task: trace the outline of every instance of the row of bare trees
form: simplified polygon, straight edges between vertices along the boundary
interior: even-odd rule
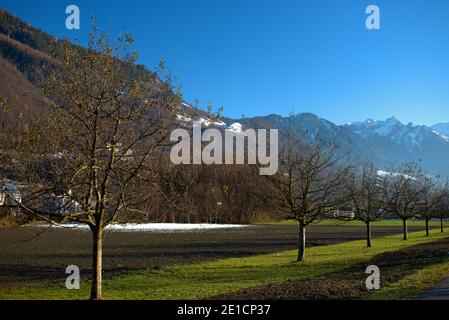
[[[371,223],[384,218],[392,218],[401,219],[403,226],[403,239],[408,240],[408,221],[413,218],[425,220],[426,234],[429,235],[429,223],[431,219],[439,219],[443,233],[443,220],[449,217],[449,187],[436,177],[429,177],[417,164],[411,163],[383,171],[371,164],[351,166],[346,154],[341,154],[336,146],[319,141],[308,143],[289,134],[279,159],[279,171],[274,175],[261,178],[266,182],[263,188],[253,194],[284,218],[298,220],[299,229],[298,262],[305,258],[306,227],[316,220],[331,217],[343,220],[359,220],[365,223],[367,246],[372,247]]]
[[[347,185],[347,190],[351,199],[350,203],[354,212],[354,218],[363,221],[367,227],[367,246],[371,247],[371,223],[386,217],[395,217],[401,220],[403,225],[403,239],[408,240],[408,221],[413,218],[425,220],[426,234],[429,235],[429,220],[439,218],[443,232],[443,220],[449,215],[449,204],[446,199],[449,195],[447,185],[443,185],[436,177],[430,177],[416,164],[406,164],[400,167],[391,169],[387,172],[378,170],[372,165],[368,165],[362,168],[359,173],[352,173]]]

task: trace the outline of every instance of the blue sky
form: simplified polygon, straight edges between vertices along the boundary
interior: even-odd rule
[[[216,107],[223,106],[225,116],[233,117],[306,112],[312,112],[338,124],[371,118],[382,119],[393,116],[404,122],[427,124],[449,122],[449,1],[445,0],[285,0],[281,1],[247,0],[131,0],[126,1],[80,0],[0,0],[0,6],[28,22],[58,37],[83,38],[88,32],[91,14],[96,14],[98,26],[113,35],[124,29],[134,35],[136,48],[140,54],[139,62],[152,69],[162,57],[181,81],[185,100],[191,103],[197,98],[205,105],[210,99]],[[69,31],[65,29],[65,7],[71,4],[78,5],[81,11],[81,31]],[[381,13],[381,30],[366,30],[365,25],[365,8],[372,3],[380,7]]]

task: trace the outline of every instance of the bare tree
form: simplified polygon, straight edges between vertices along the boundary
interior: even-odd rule
[[[423,191],[421,198],[420,204],[418,206],[418,211],[415,218],[421,219],[425,221],[426,236],[430,236],[430,230],[429,223],[431,219],[435,218],[439,211],[442,199],[441,199],[444,195],[431,179],[427,178],[419,183],[421,183],[421,188]]]
[[[286,144],[279,156],[279,171],[274,175],[264,177],[269,183],[258,193],[259,197],[278,213],[284,217],[297,220],[299,224],[299,243],[297,261],[302,261],[305,257],[306,235],[306,226],[335,209],[346,200],[342,192],[345,180],[350,168],[340,163],[341,157],[337,155],[336,145],[328,145],[319,141],[314,144],[309,144],[289,136]]]
[[[7,99],[1,96],[0,97],[0,174],[2,174],[5,170],[7,166],[6,164],[7,160],[6,161],[7,155],[7,150],[11,149],[11,141],[14,136],[14,132],[12,129],[12,125],[10,120],[11,118],[11,107],[9,104]]]
[[[422,212],[427,195],[432,185],[424,182],[428,179],[422,169],[416,164],[411,163],[404,165],[397,170],[393,169],[390,173],[386,173],[388,182],[387,182],[385,190],[388,203],[388,207],[389,211],[396,214],[403,221],[403,239],[408,241],[408,228],[407,223],[409,219],[411,219]]]
[[[5,124],[4,121],[5,115],[7,114],[8,110],[7,99],[0,96],[0,161],[1,159],[0,174],[1,174],[4,169],[3,166],[4,161],[3,160],[5,149],[5,145],[6,135],[4,131]]]
[[[160,165],[159,186],[164,196],[162,200],[163,207],[171,213],[171,218],[172,222],[176,222],[176,218],[180,221],[189,223],[193,222],[193,217],[195,209],[195,205],[192,192],[196,185],[199,183],[203,167],[202,165],[173,165],[169,164],[169,159],[165,159]]]
[[[112,45],[107,37],[102,35],[94,28],[90,36],[88,49],[86,50],[67,42],[63,62],[46,78],[45,91],[51,101],[48,114],[27,127],[21,145],[22,155],[20,165],[23,181],[26,185],[22,210],[27,214],[37,216],[52,223],[73,222],[87,224],[93,234],[91,299],[102,299],[102,251],[104,229],[107,225],[116,221],[120,214],[127,212],[139,212],[143,202],[150,201],[148,188],[156,185],[157,177],[153,165],[155,154],[165,144],[176,117],[176,111],[180,101],[169,75],[164,82],[135,64],[137,56],[129,48],[132,40],[129,35],[121,36]]]
[[[364,222],[366,225],[367,247],[371,247],[372,245],[371,223],[382,218],[387,207],[387,201],[384,190],[386,181],[386,179],[378,174],[378,170],[371,164],[370,164],[362,168],[362,172],[358,174],[352,173],[349,179],[347,189],[349,193],[350,200],[350,204],[355,214],[354,218]]]
[[[440,231],[444,233],[444,220],[449,217],[449,185],[446,183],[445,185],[438,187],[434,191],[434,196],[432,217],[440,220]]]
[[[219,200],[218,207],[227,214],[224,218],[224,222],[242,223],[249,221],[259,207],[257,199],[251,191],[256,188],[260,188],[259,179],[253,175],[251,169],[245,165],[239,166],[223,166],[222,170],[218,173],[217,185],[221,192],[221,197]]]

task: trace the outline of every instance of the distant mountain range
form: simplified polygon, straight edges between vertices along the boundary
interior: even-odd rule
[[[276,128],[285,133],[290,127],[298,135],[310,141],[319,138],[329,142],[334,142],[339,146],[340,152],[350,152],[352,157],[360,162],[370,160],[385,170],[392,165],[412,161],[421,161],[424,168],[430,172],[449,176],[449,123],[442,123],[429,127],[402,123],[394,118],[383,121],[368,120],[344,125],[337,125],[310,113],[303,113],[286,117],[275,115],[238,119],[222,118],[223,122],[217,121],[209,121],[205,112],[183,103],[180,107],[180,118],[191,119],[203,118],[205,124],[223,127],[227,126],[232,130],[240,130],[240,126],[232,123],[242,124],[243,128]],[[4,121],[14,121],[20,116],[36,115],[45,109],[45,99],[37,88],[37,80],[44,72],[43,65],[58,64],[58,55],[62,56],[62,42],[50,35],[33,27],[0,8],[0,97],[6,98],[13,109],[9,119],[0,118],[0,135]],[[147,70],[142,66],[137,66],[143,73]],[[154,86],[160,83],[155,75]]]
[[[286,117],[273,114],[268,116],[239,119],[224,119],[227,124],[235,122],[241,123],[244,128],[276,128],[283,132],[287,132],[289,128],[299,136],[311,141],[318,139],[337,144],[341,152],[350,152],[352,159],[359,163],[371,161],[381,168],[386,169],[407,162],[420,162],[423,167],[432,174],[438,174],[449,177],[449,124],[439,124],[431,127],[402,123],[393,117],[383,121],[378,121],[370,119],[362,122],[350,123],[343,125],[337,125],[327,120],[310,113],[302,113]]]

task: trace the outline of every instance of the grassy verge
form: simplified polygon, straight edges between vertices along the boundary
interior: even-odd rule
[[[335,226],[365,226],[364,222],[358,220],[354,221],[342,221],[334,219],[324,219],[312,223],[312,225]],[[381,220],[372,223],[372,226],[381,227],[402,227],[402,220]],[[279,221],[268,221],[259,224],[289,225],[298,225],[298,222],[295,220],[283,220]],[[425,227],[425,222],[422,220],[408,220],[408,226],[413,227]],[[429,222],[429,226],[433,228],[440,228],[440,221],[433,220]],[[443,221],[444,227],[449,228],[449,221]]]
[[[428,243],[423,243],[393,251],[387,251],[374,256],[367,261],[351,265],[343,270],[304,280],[289,281],[278,284],[272,284],[241,290],[218,296],[217,299],[246,300],[267,300],[341,299],[346,300],[351,299],[404,299],[413,298],[427,287],[440,279],[449,275],[449,269],[444,266],[448,259],[449,243],[446,238]],[[375,265],[380,268],[381,276],[381,290],[368,292],[365,283],[367,277],[365,270],[368,265]]]
[[[235,259],[222,259],[214,261],[187,265],[169,266],[154,270],[142,270],[110,279],[106,279],[104,286],[104,298],[109,299],[196,299],[205,298],[256,286],[284,282],[288,280],[301,280],[314,278],[328,273],[341,271],[349,267],[369,260],[376,255],[387,252],[391,252],[412,246],[434,241],[448,237],[448,233],[435,233],[428,237],[423,236],[422,232],[411,233],[409,241],[403,241],[400,235],[391,236],[375,239],[373,248],[366,248],[364,240],[311,248],[307,250],[307,257],[305,262],[295,263],[296,251],[288,251],[272,254],[268,254]],[[0,299],[84,299],[88,298],[89,283],[85,281],[81,286],[81,290],[66,290],[63,284],[32,285],[13,288],[6,288],[0,289]]]
[[[410,275],[404,277],[398,281],[390,284],[380,290],[369,293],[363,298],[373,300],[396,300],[413,299],[426,289],[444,278],[449,276],[449,258],[446,258],[445,260],[439,263],[422,269]]]

